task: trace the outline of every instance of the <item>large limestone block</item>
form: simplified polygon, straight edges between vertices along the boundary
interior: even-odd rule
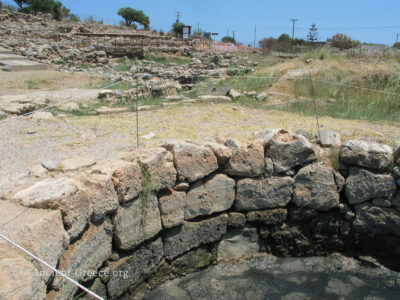
[[[95,222],[101,222],[106,216],[111,214],[117,210],[119,202],[118,201],[118,196],[114,188],[113,182],[110,176],[102,174],[91,174],[88,176],[86,175],[81,177],[81,181],[84,185],[86,189],[89,199],[93,213],[92,216],[92,220]]]
[[[327,211],[331,209],[339,207],[339,194],[332,170],[317,164],[313,164],[305,167],[300,170],[294,179],[293,192],[293,202],[299,207],[305,207],[322,211]]]
[[[230,175],[239,176],[252,177],[256,177],[263,173],[265,164],[264,157],[264,147],[260,143],[253,141],[249,141],[233,139],[230,139],[226,141],[225,145],[231,149],[232,155],[230,159],[226,162],[225,167],[226,173]]]
[[[110,271],[109,269],[110,278],[107,284],[108,293],[111,299],[117,298],[127,292],[130,287],[134,287],[138,285],[143,281],[144,277],[150,273],[157,265],[161,260],[163,256],[163,244],[161,238],[159,238],[151,243],[150,243],[139,248],[131,255],[123,258],[118,261],[109,263]]]
[[[393,151],[391,147],[387,145],[384,145],[373,142],[369,142],[358,140],[350,140],[344,142],[341,148],[340,153],[340,157],[341,161],[347,164],[351,165],[355,165],[366,168],[371,170],[384,171],[388,169],[391,164],[393,160]]]
[[[329,130],[325,129],[321,129],[319,133],[319,137],[318,142],[324,147],[336,146],[336,147],[341,145],[341,137],[339,133]]]
[[[172,152],[174,159],[174,164],[176,168],[181,179],[185,179],[190,182],[194,182],[210,174],[218,169],[218,162],[213,150],[208,147],[196,145],[191,143],[185,142],[178,142],[174,143],[170,143],[163,146],[167,149]]]
[[[366,170],[361,169],[357,168],[351,168],[347,180],[345,191],[346,196],[350,204],[356,204],[364,202],[370,200],[378,198],[382,198],[386,199],[392,196],[396,193],[397,188],[395,180],[392,175],[383,175],[375,174]]]
[[[173,156],[171,152],[168,151],[164,148],[155,148],[151,149],[145,149],[141,150],[136,153],[139,161],[148,172],[152,183],[155,190],[167,189],[172,187],[175,185],[177,174],[177,172],[174,166]]]
[[[10,257],[5,257],[2,252],[3,248],[1,240],[0,245],[0,299],[8,300],[15,299],[19,300],[32,299],[44,299],[46,295],[46,286],[41,276],[38,275],[38,271],[32,263],[22,257],[15,254]],[[16,248],[11,249],[16,252]]]
[[[164,249],[165,255],[168,259],[172,259],[177,256],[189,250],[197,247],[203,244],[207,244],[218,240],[225,234],[227,226],[228,218],[227,214],[224,214],[217,217],[197,222],[185,222],[182,226],[173,228],[173,229],[166,233],[164,241]]]
[[[106,221],[101,225],[97,226],[91,224],[81,237],[82,238],[69,246],[68,249],[63,252],[60,258],[58,269],[69,274],[71,278],[82,282],[86,282],[95,278],[95,273],[110,256],[111,255],[112,241],[112,226],[110,222]],[[56,277],[53,286],[59,286],[61,277]],[[62,285],[65,281],[63,280]]]
[[[1,229],[1,233],[31,252],[54,267],[56,267],[63,248],[63,245],[67,235],[63,226],[61,212],[57,210],[31,209],[5,201],[0,201],[0,220],[4,225]],[[0,252],[5,255],[8,253],[18,253],[27,260],[33,262],[39,272],[43,272],[41,277],[44,281],[48,280],[51,274],[48,272],[48,268],[36,261],[32,261],[31,257],[25,255],[14,247],[4,241],[0,246]]]
[[[121,249],[128,250],[140,245],[143,242],[153,237],[162,230],[161,219],[158,204],[157,196],[154,194],[149,194],[147,197],[143,196],[138,199],[128,208],[120,207],[113,219],[114,227],[114,234],[116,245]]]
[[[184,220],[185,208],[185,204],[186,192],[177,192],[171,189],[159,198],[159,205],[161,216],[162,223],[165,228],[171,228],[183,224]]]
[[[116,191],[118,195],[119,201],[122,203],[132,200],[138,196],[142,189],[142,175],[141,170],[137,162],[129,162],[121,160],[102,160],[92,167],[90,171],[93,174],[102,174],[111,176]]]
[[[239,180],[237,184],[237,189],[236,200],[234,204],[235,209],[241,211],[269,208],[281,207],[286,206],[291,200],[293,179],[290,177],[273,177],[271,178],[257,180],[251,179],[247,179]]]
[[[295,134],[282,130],[281,129],[268,143],[266,149],[266,155],[272,159],[273,161],[276,173],[282,173],[287,171],[298,166],[305,165],[316,160],[317,158],[315,150],[313,146],[304,136]]]
[[[246,227],[235,229],[226,234],[219,244],[218,249],[217,261],[220,262],[230,260],[237,260],[256,253],[260,250],[259,239],[257,228],[250,226],[246,226]]]
[[[228,147],[222,144],[221,144],[214,142],[206,142],[201,145],[203,145],[212,149],[217,158],[218,162],[218,164],[223,165],[226,161],[230,159],[232,155],[232,150]]]
[[[185,216],[186,220],[192,219],[198,216],[210,215],[216,212],[221,212],[229,209],[233,204],[235,197],[235,181],[227,176],[222,174],[217,174],[203,184],[201,182],[197,182],[191,190],[187,193],[185,203],[186,203]]]
[[[63,221],[68,233],[72,239],[77,238],[87,225],[92,212],[88,196],[85,190],[80,183],[73,179],[69,178],[49,178],[36,183],[30,187],[15,194],[11,200],[24,206],[35,208],[46,208],[60,210],[63,216]]]
[[[395,209],[391,208],[387,208],[374,206],[369,203],[363,203],[355,206],[356,218],[353,223],[353,227],[356,231],[367,234],[371,235],[378,234],[391,234],[395,235],[400,236],[400,212]]]

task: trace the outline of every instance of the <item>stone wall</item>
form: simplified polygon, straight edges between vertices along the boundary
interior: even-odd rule
[[[255,135],[255,140],[228,139],[223,143],[172,142],[158,148],[122,153],[118,159],[95,162],[82,158],[63,161],[58,167],[43,178],[0,201],[0,217],[3,223],[2,232],[57,268],[62,270],[100,295],[112,299],[122,298],[129,294],[135,294],[157,285],[166,280],[183,275],[219,262],[227,262],[260,252],[266,252],[281,256],[325,255],[334,252],[343,252],[353,256],[370,255],[394,267],[400,260],[400,148],[395,155],[389,146],[356,140],[343,142],[340,152],[338,171],[319,161],[318,147],[303,136],[282,130],[265,130]],[[17,299],[68,299],[78,292],[76,287],[52,274],[44,267],[0,240],[0,264],[3,271],[0,275],[0,291]]]

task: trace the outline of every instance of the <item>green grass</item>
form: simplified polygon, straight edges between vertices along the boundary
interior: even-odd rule
[[[390,95],[377,92],[364,90],[322,82],[316,81],[317,80],[336,82],[389,92],[400,93],[400,76],[392,74],[374,74],[355,80],[351,80],[345,77],[342,73],[330,71],[320,74],[314,76],[314,88],[317,101],[318,112],[320,116],[329,116],[334,118],[355,119],[359,119],[375,121],[387,121],[393,123],[400,123],[400,95]],[[311,85],[307,77],[290,82],[296,96],[312,98]],[[314,115],[315,111],[313,102],[304,102],[302,103],[294,103],[281,109],[286,111],[302,113],[308,115]],[[334,98],[336,102],[330,103],[326,102],[330,98]]]
[[[174,63],[178,65],[183,65],[188,63],[192,60],[189,58],[181,57],[175,56],[177,57],[163,57],[151,56],[145,55],[144,58],[144,60],[153,61],[157,63],[163,64],[167,64]]]
[[[253,91],[260,92],[264,91],[270,87],[275,83],[277,79],[253,79],[247,78],[243,77],[245,78],[233,78],[226,80],[222,80],[217,83],[217,86],[229,86],[234,89],[240,91],[245,91],[249,92]]]

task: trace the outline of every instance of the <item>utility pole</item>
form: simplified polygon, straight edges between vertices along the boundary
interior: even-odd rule
[[[235,39],[235,31],[233,29],[233,39]]]
[[[292,33],[292,42],[294,40],[295,26],[295,22],[299,21],[297,20],[299,19],[291,19],[289,20],[293,22]]]
[[[399,33],[397,33],[396,41],[396,45],[398,43],[399,35]]]
[[[176,14],[177,21],[175,22],[180,23],[180,18],[182,17],[182,13],[178,11]]]
[[[254,37],[253,48],[257,47],[256,46],[256,36],[257,28],[255,24]]]

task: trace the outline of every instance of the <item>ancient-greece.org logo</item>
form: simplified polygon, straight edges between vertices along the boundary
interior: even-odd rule
[[[73,271],[69,270],[63,271],[59,270],[60,273],[65,276],[73,279],[78,278],[87,278],[106,277],[104,278],[111,277],[120,277],[125,280],[130,277],[128,271],[118,270],[110,271],[112,270],[104,269],[99,271],[95,270],[84,270],[78,269]],[[48,277],[52,276],[57,277],[64,277],[50,270],[44,270],[38,271],[36,268],[34,271],[34,276],[43,277]]]

